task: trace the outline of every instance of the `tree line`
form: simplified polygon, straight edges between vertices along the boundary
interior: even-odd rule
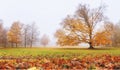
[[[44,46],[48,44],[50,40],[49,41],[49,37],[45,34],[41,37],[43,38],[38,37],[40,36],[39,33],[39,32],[35,24],[36,23],[28,24],[24,24],[18,21],[14,22],[13,23],[9,29],[5,28],[4,27],[2,21],[0,24],[0,46],[3,47],[33,47],[33,44],[34,46],[36,42],[42,43],[40,44]]]

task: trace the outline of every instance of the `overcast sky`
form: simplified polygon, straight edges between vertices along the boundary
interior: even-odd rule
[[[56,28],[57,30],[59,26],[60,27],[59,23],[68,15],[74,14],[74,12],[75,12],[77,8],[80,3],[85,4],[89,4],[91,8],[92,7],[96,7],[100,5],[101,3],[101,2],[106,4],[107,5],[107,9],[106,10],[105,15],[109,17],[110,21],[115,22],[113,23],[117,23],[120,19],[120,0],[0,0],[0,19],[2,19],[4,23],[4,26],[9,27],[10,27],[11,24],[15,21],[19,21],[25,24],[29,24],[33,22],[36,22],[37,27],[38,26],[40,33],[41,37],[44,33],[45,34],[49,35],[51,39],[53,39],[53,35],[56,30]]]

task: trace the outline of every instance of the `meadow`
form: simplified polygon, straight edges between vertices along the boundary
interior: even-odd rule
[[[119,55],[120,55],[120,48],[98,48],[94,49],[80,48],[1,48],[0,50],[0,54],[1,58],[3,56],[9,56],[18,57],[27,56],[38,57],[36,56],[46,57],[55,58],[56,57],[65,58],[69,58],[78,57],[79,58],[90,55],[93,56],[98,55],[109,54],[114,56]]]
[[[55,69],[59,70],[64,69],[84,69],[88,70],[92,69],[96,70],[103,69],[120,69],[120,48],[98,48],[94,49],[80,48],[1,48],[0,51],[0,69],[10,69],[8,70],[16,69],[20,69],[37,70],[46,70]]]

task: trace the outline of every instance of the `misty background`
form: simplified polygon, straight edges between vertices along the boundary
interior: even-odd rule
[[[111,22],[116,23],[120,22],[119,21],[120,13],[119,15],[120,9],[119,5],[120,1],[118,0],[87,0],[1,0],[0,3],[0,17],[1,21],[4,25],[6,28],[10,28],[13,22],[18,21],[19,21],[25,24],[30,24],[34,22],[39,30],[40,34],[40,37],[45,34],[47,34],[49,36],[50,40],[50,44],[48,44],[52,46],[55,45],[55,41],[54,34],[57,29],[60,28],[60,24],[64,18],[68,15],[73,15],[80,3],[81,4],[88,4],[91,6],[89,7],[95,8],[99,6],[103,3],[105,4],[107,8],[106,7],[105,15],[108,16],[111,21]]]

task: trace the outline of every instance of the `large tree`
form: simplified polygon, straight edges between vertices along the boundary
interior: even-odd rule
[[[58,43],[64,45],[77,45],[82,42],[87,43],[89,44],[89,48],[95,48],[93,47],[94,37],[95,37],[97,32],[96,30],[98,30],[98,25],[103,24],[104,22],[105,17],[103,13],[104,9],[104,6],[101,6],[97,8],[92,9],[88,7],[90,6],[87,5],[80,5],[77,10],[74,16],[69,16],[66,18],[64,20],[62,23],[61,22],[62,26],[61,32],[59,31],[56,32],[57,37],[56,35],[56,37],[58,38]],[[63,33],[60,35],[62,35],[61,37],[58,33]],[[64,39],[61,39],[62,38]]]

